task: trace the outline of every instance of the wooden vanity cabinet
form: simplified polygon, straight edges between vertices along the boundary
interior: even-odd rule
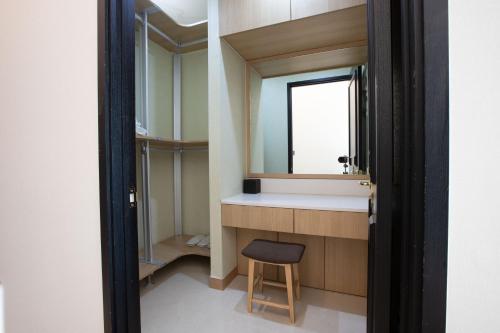
[[[310,209],[280,208],[252,206],[229,204],[222,204],[222,226],[236,228],[238,267],[238,274],[246,275],[248,259],[241,255],[241,250],[251,241],[258,238],[305,244],[307,249],[299,266],[301,277],[301,284],[308,287],[322,289],[365,297],[367,293],[368,253],[368,214],[364,212],[327,211]],[[267,279],[276,280],[283,280],[284,276],[277,268],[269,266],[264,272]]]

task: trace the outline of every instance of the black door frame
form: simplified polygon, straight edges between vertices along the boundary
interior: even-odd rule
[[[448,15],[447,0],[368,0],[370,78],[369,91],[372,112],[370,120],[376,122],[375,130],[370,133],[371,153],[376,154],[376,159],[371,159],[372,182],[376,184],[375,224],[370,226],[370,265],[368,326],[369,332],[403,332],[407,333],[428,332],[446,332],[446,292],[447,274],[449,133],[448,128],[449,107],[448,102]]]
[[[447,0],[368,0],[369,60],[369,92],[371,103],[370,123],[375,125],[376,131],[370,132],[370,172],[377,189],[376,211],[377,223],[371,226],[370,259],[372,273],[369,283],[368,330],[375,333],[398,332],[444,332],[446,316],[448,197],[448,17]],[[140,330],[136,208],[129,201],[129,192],[135,188],[134,31],[135,0],[98,0],[99,129],[100,191],[101,213],[101,241],[105,332],[134,333]]]
[[[102,268],[103,284],[104,318],[105,332],[140,333],[140,316],[138,268],[137,210],[134,202],[130,203],[130,192],[135,192],[136,183],[135,156],[135,69],[134,56],[135,35],[134,31],[135,15],[135,0],[98,0],[98,10],[99,130],[99,159]]]

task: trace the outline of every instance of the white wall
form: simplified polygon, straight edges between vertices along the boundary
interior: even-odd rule
[[[497,88],[500,75],[500,43],[498,39],[500,2],[493,0],[474,1],[457,0],[449,1],[450,75],[450,158],[449,219],[447,323],[447,333],[473,332],[491,333],[500,331],[500,289],[499,285],[500,273],[500,223],[499,196],[500,174],[496,171],[500,161],[500,137],[499,133],[500,115]],[[482,71],[477,71],[478,63],[482,65]],[[478,170],[475,166],[483,166]]]
[[[211,23],[208,28],[209,50],[209,132],[210,212],[211,254],[211,276],[217,278],[224,278],[236,265],[236,237],[234,228],[221,227],[221,199],[241,192],[244,173],[244,109],[245,87],[245,61],[224,41],[219,38],[218,21],[218,0],[208,0],[208,16]]]
[[[97,39],[97,1],[47,1],[26,0],[2,2],[1,28],[0,77],[0,189],[0,279],[5,295],[6,332],[15,333],[103,332],[103,318],[99,205],[98,142]]]

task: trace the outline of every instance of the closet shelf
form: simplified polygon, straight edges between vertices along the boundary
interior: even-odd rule
[[[154,259],[162,263],[161,264],[155,265],[144,263],[139,263],[139,279],[141,280],[175,260],[183,256],[191,255],[195,255],[207,257],[210,257],[210,248],[203,248],[196,246],[191,247],[186,245],[186,242],[194,236],[190,235],[181,235],[179,236],[174,236],[163,241],[153,245],[153,249]],[[139,256],[143,256],[142,250]]]
[[[136,134],[136,142],[149,142],[151,147],[156,148],[170,149],[174,150],[179,149],[188,150],[192,150],[208,148],[208,141],[184,140],[175,140],[167,139],[159,137],[143,136],[143,135]]]

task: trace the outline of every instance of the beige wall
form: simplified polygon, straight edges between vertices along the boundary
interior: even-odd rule
[[[0,153],[1,157],[0,170],[0,280],[4,287],[6,314],[6,332],[13,333],[103,332],[103,326],[98,173],[97,60],[97,1],[42,1],[26,0],[2,2],[0,69]]]
[[[209,37],[209,134],[210,148],[209,152],[210,192],[210,230],[212,243],[211,252],[211,276],[217,278],[224,278],[236,265],[236,254],[235,233],[233,228],[226,228],[221,226],[221,213],[220,202],[221,198],[241,192],[244,169],[244,103],[245,81],[245,62],[229,45],[219,38],[218,23],[218,0],[209,0],[208,5],[209,29],[208,33]]]
[[[148,47],[149,74],[148,78],[149,86],[149,135],[167,138],[173,138],[173,53],[167,51],[155,42],[149,40]],[[153,243],[157,243],[174,235],[174,209],[173,186],[173,153],[152,149],[150,153],[150,196],[151,230]],[[136,176],[138,192],[138,234],[139,248],[143,249],[143,236],[141,162],[140,146],[137,144],[136,167]],[[142,52],[140,48],[142,35],[136,31],[136,107],[139,111],[142,107],[141,76],[141,60]]]
[[[182,124],[182,139],[187,140],[208,140],[208,49],[197,51],[182,54],[181,88],[182,98],[181,106]],[[210,225],[209,198],[209,167],[208,152],[194,151],[185,151],[182,155],[182,215],[183,233],[192,235],[201,234],[209,234]]]
[[[182,87],[181,91],[182,97],[182,138],[185,140],[208,140],[208,50],[205,49],[197,51],[182,54],[181,59],[182,63],[181,80]]]
[[[473,1],[458,0],[449,2],[450,74],[450,172],[449,195],[449,223],[447,309],[447,333],[473,332],[490,333],[499,332],[500,322],[500,290],[498,281],[500,276],[500,217],[498,187],[500,183],[500,176],[496,170],[500,160],[500,139],[498,127],[500,123],[499,100],[496,92],[500,73],[500,44],[498,40],[500,3],[494,0]],[[478,64],[482,70],[478,71]]]
[[[181,98],[182,136],[183,140],[208,140],[208,52],[207,49],[183,54],[181,58],[182,67],[181,74],[182,94]],[[208,152],[183,152],[182,157],[182,222],[184,234],[209,234]],[[149,41],[149,97],[150,113],[149,118],[152,135],[171,139],[173,135],[173,97],[172,93],[173,77],[173,53],[166,51],[154,42]],[[150,159],[150,186],[151,228],[153,243],[162,241],[174,235],[174,198],[173,153],[159,150],[151,150]],[[138,196],[138,225],[139,249],[143,248],[141,157],[139,149],[136,156]],[[136,33],[136,55],[140,53],[139,47],[140,35]],[[137,99],[136,107],[140,108],[140,94]],[[136,77],[136,82],[140,83],[140,73]],[[140,93],[138,88],[135,93]]]

